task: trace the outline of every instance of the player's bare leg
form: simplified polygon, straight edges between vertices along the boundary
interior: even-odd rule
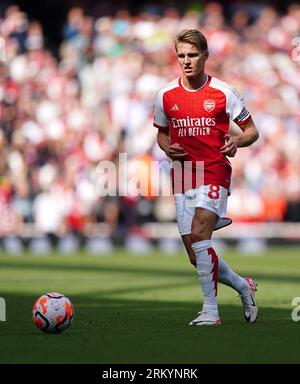
[[[194,253],[192,248],[192,244],[191,235],[189,234],[187,235],[182,235],[181,237],[187,253],[191,264],[195,267],[196,267],[196,257]]]

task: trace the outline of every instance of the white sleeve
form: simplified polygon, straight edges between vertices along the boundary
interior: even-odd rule
[[[249,118],[250,114],[246,107],[245,107],[243,99],[236,90],[232,87],[231,87],[228,95],[227,106],[227,114],[229,115],[230,119],[237,123],[243,122],[244,121]]]
[[[164,93],[161,89],[157,94],[155,101],[154,112],[154,120],[153,124],[155,127],[165,129],[169,127],[169,120],[165,112],[163,105],[163,97]]]

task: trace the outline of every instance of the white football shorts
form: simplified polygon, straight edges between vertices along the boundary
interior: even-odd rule
[[[180,234],[181,235],[186,235],[191,233],[191,226],[196,207],[198,207],[207,209],[215,213],[219,218],[214,230],[219,229],[232,223],[231,219],[226,217],[228,190],[222,186],[210,185],[204,185],[196,189],[189,190],[182,194],[175,194],[174,197],[175,201],[177,222]]]

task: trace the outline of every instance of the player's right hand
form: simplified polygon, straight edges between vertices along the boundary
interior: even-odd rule
[[[165,152],[167,156],[173,160],[179,160],[186,156],[187,154],[184,149],[178,143],[174,143],[174,144],[168,146],[168,147]]]

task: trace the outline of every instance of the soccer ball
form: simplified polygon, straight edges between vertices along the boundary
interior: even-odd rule
[[[58,333],[63,331],[69,327],[73,320],[74,316],[74,309],[72,304],[70,300],[62,294],[55,292],[50,292],[38,298],[34,304],[33,309],[32,317],[35,324],[38,328],[45,332],[50,333]]]

